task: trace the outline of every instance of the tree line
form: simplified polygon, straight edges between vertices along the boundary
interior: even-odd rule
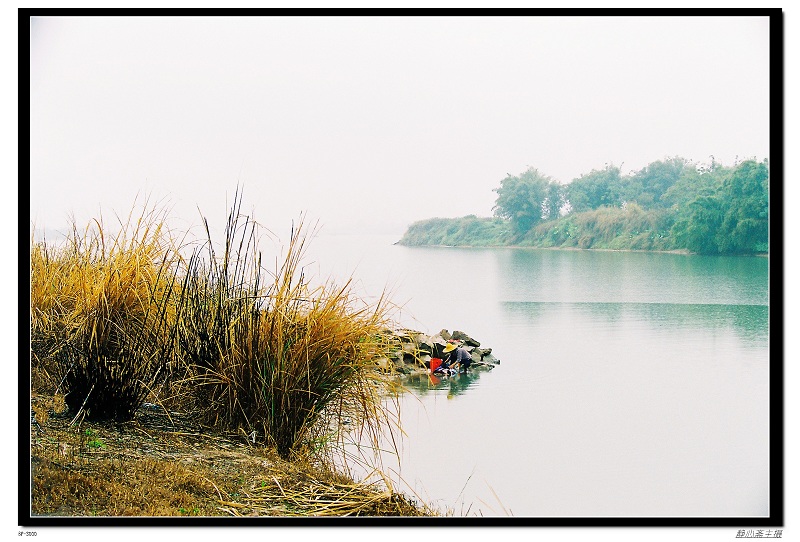
[[[531,167],[519,175],[507,175],[494,190],[497,195],[492,218],[465,217],[454,219],[432,219],[412,224],[399,243],[408,245],[435,244],[485,246],[499,245],[658,250],[684,249],[701,254],[755,254],[769,252],[769,165],[767,160],[749,159],[726,167],[712,159],[711,164],[698,164],[680,157],[672,157],[652,162],[640,170],[622,174],[620,167],[609,165],[582,175],[565,185]]]

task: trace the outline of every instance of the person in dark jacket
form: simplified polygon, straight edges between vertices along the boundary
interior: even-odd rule
[[[459,344],[451,342],[444,349],[444,353],[447,354],[446,360],[451,368],[457,366],[458,364],[459,372],[467,372],[472,362],[471,354],[462,346]]]

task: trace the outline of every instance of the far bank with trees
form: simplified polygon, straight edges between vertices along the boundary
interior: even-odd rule
[[[684,250],[700,254],[734,254],[753,255],[769,253],[769,160],[748,159],[728,167],[713,161],[709,164],[697,164],[678,156],[653,162],[638,171],[622,174],[620,167],[609,165],[582,175],[565,185],[531,167],[517,176],[508,175],[494,191],[497,195],[493,217],[434,218],[412,223],[398,244],[410,246],[526,246],[530,247],[668,251]]]

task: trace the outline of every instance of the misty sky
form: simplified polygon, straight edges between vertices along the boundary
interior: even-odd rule
[[[31,219],[37,228],[62,228],[73,214],[80,225],[99,215],[127,214],[138,195],[168,204],[174,217],[194,225],[201,215],[222,222],[237,184],[244,186],[244,207],[265,225],[283,230],[303,212],[329,232],[402,233],[410,222],[431,217],[490,216],[500,181],[531,166],[563,183],[612,162],[626,173],[668,156],[733,164],[737,157],[769,158],[769,31],[767,18],[730,17],[550,17],[291,17],[231,18],[70,17],[33,19],[31,30]]]

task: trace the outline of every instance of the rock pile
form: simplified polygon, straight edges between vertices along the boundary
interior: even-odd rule
[[[447,329],[443,329],[434,335],[429,335],[412,329],[386,330],[385,337],[392,347],[393,354],[390,359],[379,360],[379,364],[388,370],[404,374],[409,374],[429,369],[431,358],[445,358],[444,349],[450,340],[460,341],[462,346],[471,354],[472,360],[470,370],[490,370],[501,363],[493,354],[491,348],[481,347],[481,343],[462,331],[456,330],[451,334]]]

